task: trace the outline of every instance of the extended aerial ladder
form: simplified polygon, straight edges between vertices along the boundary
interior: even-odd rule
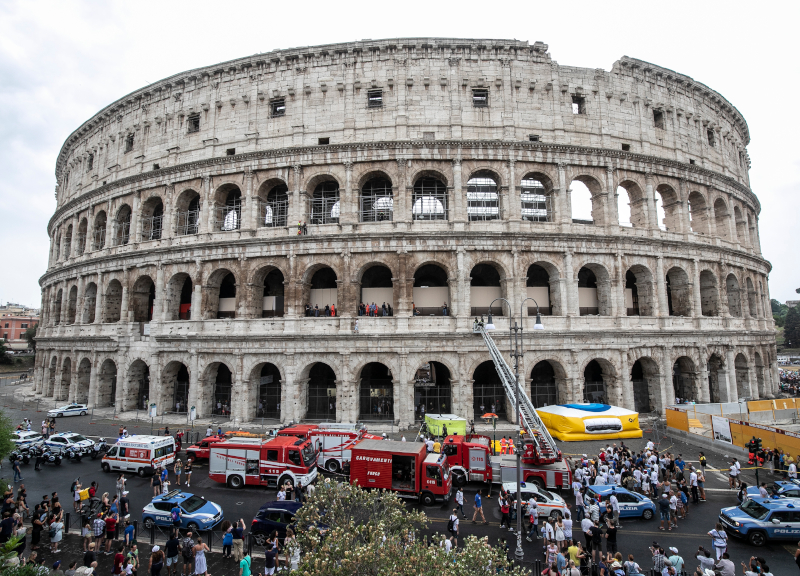
[[[526,463],[539,464],[550,464],[561,460],[562,456],[553,439],[538,415],[532,403],[526,394],[522,386],[519,386],[519,393],[520,424],[524,427],[527,437],[522,458]],[[474,326],[474,331],[481,334],[488,348],[497,372],[507,395],[513,406],[516,406],[516,379],[512,370],[506,362],[493,340],[486,331],[482,323]]]

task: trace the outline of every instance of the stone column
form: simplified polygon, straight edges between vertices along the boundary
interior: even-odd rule
[[[702,317],[702,301],[700,281],[699,261],[696,258],[692,260],[692,280],[691,280],[693,304],[694,309],[693,314],[694,317]]]
[[[129,303],[129,291],[128,284],[129,282],[128,277],[127,268],[124,267],[121,281],[122,283],[121,304],[120,322],[124,323],[128,321],[129,315],[128,309]]]
[[[755,367],[752,358],[748,365],[748,380],[750,392],[750,396],[753,400],[757,400],[761,397],[760,392],[758,388],[758,381],[756,376]],[[753,357],[752,351],[750,356]]]
[[[157,269],[155,284],[155,297],[153,315],[153,320],[158,321],[163,321],[167,320],[166,316],[167,312],[167,303],[165,282],[165,275],[163,267],[159,262]]]
[[[77,213],[73,215],[72,222],[72,234],[70,248],[70,253],[65,255],[66,258],[70,258],[78,256],[78,233],[79,221]]]
[[[83,315],[85,295],[85,287],[86,281],[85,276],[79,275],[76,283],[77,289],[75,324],[83,324]]]
[[[161,239],[173,238],[175,235],[177,223],[175,209],[175,198],[174,183],[169,183],[165,184],[164,199],[164,208],[162,222]]]
[[[722,400],[726,402],[738,402],[738,386],[736,378],[735,368],[734,347],[726,347],[725,358],[725,367],[724,371],[727,378],[727,399]],[[721,384],[719,388],[723,388]]]
[[[67,324],[69,305],[69,286],[67,282],[63,282],[59,285],[63,286],[62,290],[61,311],[59,321],[62,326]]]
[[[627,351],[620,350],[621,370],[618,381],[622,400],[621,406],[630,410],[635,410],[635,398],[628,358]]]
[[[393,220],[408,225],[412,219],[412,201],[413,189],[407,180],[408,177],[407,170],[409,163],[406,159],[399,158],[396,160],[398,167],[398,179],[393,188]]]
[[[658,217],[654,187],[653,182],[653,174],[649,172],[645,176],[646,187],[645,188],[645,193],[647,200],[647,205],[649,216],[649,227],[653,229],[659,229]]]
[[[133,197],[130,227],[129,232],[130,236],[129,243],[137,243],[141,241],[141,226],[142,220],[140,210],[141,212],[141,191],[137,191]]]
[[[453,171],[452,204],[454,207],[454,215],[448,219],[454,222],[462,224],[466,222],[467,218],[466,203],[465,193],[462,185],[461,158],[459,157],[452,161]]]
[[[254,174],[252,168],[249,167],[245,169],[245,204],[243,208],[244,214],[242,218],[243,222],[243,229],[253,230],[258,228],[258,199],[254,192],[253,187]]]
[[[97,365],[98,360],[97,359],[96,354],[93,354],[91,360],[90,380],[89,389],[88,402],[87,406],[90,408],[96,407],[97,402],[98,372],[99,368]]]
[[[215,203],[212,193],[210,176],[203,176],[202,195],[200,205],[200,213],[198,217],[199,228],[198,233],[211,233],[214,231]]]
[[[678,218],[681,233],[691,233],[691,223],[690,219],[688,198],[689,194],[689,187],[686,178],[681,178],[679,188],[679,198],[680,204],[678,212],[679,217]]]
[[[203,412],[202,400],[203,392],[201,389],[201,382],[199,376],[199,360],[197,350],[190,350],[190,359],[188,368],[189,374],[189,386],[187,402],[187,412],[190,412],[192,406],[196,407],[198,419],[207,415]]]
[[[521,211],[521,187],[518,183],[515,168],[516,160],[512,158],[508,162],[508,191],[504,217],[509,221],[520,221],[522,216]]]
[[[672,347],[665,346],[662,351],[662,364],[661,368],[662,384],[662,415],[664,412],[664,407],[675,404],[675,392],[672,378],[673,370],[673,365],[672,361],[673,351]]]
[[[450,314],[462,318],[469,318],[471,311],[468,287],[466,276],[467,272],[464,268],[464,246],[459,246],[457,253],[457,266],[455,283],[457,287],[455,297],[452,293],[452,289],[453,279],[448,278],[448,283],[450,286],[451,310]]]
[[[700,362],[696,374],[695,389],[696,387],[696,396],[699,402],[710,402],[710,396],[709,377],[706,363],[704,361],[705,350],[700,350]]]
[[[103,282],[103,273],[99,271],[97,278],[97,289],[95,307],[95,314],[94,323],[99,324],[103,323],[103,309],[105,298],[105,292]]]
[[[289,214],[288,223],[290,227],[297,225],[298,221],[305,221],[305,195],[301,192],[302,172],[302,167],[299,163],[292,166],[293,174],[293,190],[291,191],[292,199],[289,208]]]
[[[344,161],[345,175],[345,182],[344,193],[340,200],[340,223],[352,225],[359,222],[358,205],[358,199],[359,197],[358,190],[353,188],[353,177],[352,179],[354,164],[352,161]]]
[[[606,166],[606,184],[608,191],[608,193],[606,197],[607,201],[606,225],[610,227],[619,227],[619,217],[618,196],[616,188],[614,185],[614,169],[610,166]]]
[[[564,252],[564,273],[565,277],[561,292],[562,304],[562,309],[565,316],[579,316],[578,308],[577,281],[573,268],[572,257],[572,252]]]
[[[663,256],[657,256],[656,276],[655,283],[657,292],[658,304],[658,311],[657,315],[661,317],[669,317],[669,309],[666,290],[666,277],[664,269]]]
[[[558,167],[559,193],[553,192],[556,200],[557,208],[557,212],[560,216],[559,220],[562,225],[570,226],[572,222],[571,199],[571,189],[566,181],[566,173],[567,163],[563,161],[558,161]]]

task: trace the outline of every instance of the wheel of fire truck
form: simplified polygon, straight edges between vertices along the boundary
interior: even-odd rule
[[[338,473],[342,470],[340,464],[336,459],[331,459],[326,462],[325,467],[329,472],[334,473]]]
[[[535,476],[530,476],[532,477],[528,477],[525,481],[527,483],[531,483],[537,486],[537,488],[544,489],[546,488],[544,481],[540,478]]]
[[[435,502],[435,498],[433,494],[429,492],[425,492],[421,494],[420,499],[423,505],[428,506],[432,506]]]
[[[453,485],[456,487],[462,487],[466,484],[467,480],[466,474],[464,472],[457,470],[452,471],[453,479]]]
[[[236,489],[240,488],[244,486],[244,481],[242,477],[237,475],[233,475],[228,478],[228,483],[229,487]]]
[[[293,478],[289,475],[284,475],[282,476],[281,476],[278,482],[278,487],[284,486],[288,481],[293,487],[294,483],[294,482]]]

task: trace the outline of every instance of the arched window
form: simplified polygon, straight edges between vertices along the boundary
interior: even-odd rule
[[[93,230],[93,243],[92,250],[98,250],[103,249],[105,245],[107,221],[106,214],[104,211],[100,211],[95,218]]]
[[[64,247],[64,255],[65,259],[70,258],[71,254],[72,242],[73,230],[73,226],[70,224],[67,229],[65,236]]]
[[[585,224],[594,224],[593,205],[593,195],[587,185],[583,182],[576,180],[570,184],[571,196],[570,194],[572,209],[572,219],[574,223]]]
[[[487,361],[480,364],[473,373],[473,413],[476,420],[488,412],[494,413],[501,418],[506,418],[506,394],[501,380],[492,361]]]
[[[312,366],[309,372],[307,395],[307,409],[306,418],[311,419],[321,419],[335,421],[337,408],[336,397],[336,376],[333,370],[326,364],[319,362]]]
[[[433,178],[421,178],[415,183],[412,198],[412,216],[413,220],[448,220],[448,215],[447,191],[445,185],[440,180]]]
[[[337,182],[333,181],[326,181],[319,184],[315,189],[310,204],[310,210],[308,216],[310,224],[338,224],[340,215],[340,205],[339,186]]]
[[[259,225],[265,227],[281,227],[287,225],[288,215],[288,188],[286,184],[278,184],[271,189],[267,195],[266,200],[259,198],[260,210]]]
[[[233,274],[229,272],[221,281],[219,289],[219,302],[217,314],[217,318],[235,318],[236,314],[236,295],[237,291],[235,278]]]
[[[116,246],[128,244],[130,237],[131,213],[131,208],[127,205],[123,205],[117,214],[116,221],[116,227],[115,244]]]
[[[497,190],[497,184],[494,178],[488,172],[478,172],[470,178],[467,184],[467,215],[469,221],[479,221],[499,219],[499,202]]]
[[[160,239],[162,235],[163,219],[164,210],[163,209],[163,201],[159,198],[152,198],[146,202],[143,208],[141,231],[141,241],[155,240]]]
[[[503,310],[502,301],[494,301],[502,296],[501,280],[499,272],[494,266],[487,264],[478,264],[472,270],[470,276],[470,302],[471,308],[470,315],[474,317],[487,315],[490,313],[497,316],[503,316]],[[493,301],[494,305],[490,307]]]
[[[414,375],[414,400],[415,420],[424,420],[425,414],[451,414],[451,375],[449,369],[439,362],[431,361],[423,364],[417,369]]]
[[[337,276],[334,270],[329,267],[321,267],[315,272],[311,278],[307,301],[306,316],[319,317],[331,316],[339,313],[335,310],[338,306],[338,289]]]
[[[416,316],[421,315],[442,315],[447,316],[451,314],[450,309],[449,286],[446,272],[436,264],[425,264],[414,273],[414,283],[412,291],[412,315]]]
[[[237,186],[229,185],[217,192],[219,204],[216,206],[215,215],[215,230],[230,231],[241,229],[241,191]]]
[[[187,235],[197,234],[199,230],[200,206],[200,197],[198,193],[192,190],[186,190],[181,195],[176,205],[177,214],[176,235],[180,236]]]
[[[371,178],[362,188],[360,202],[360,222],[372,222],[389,221],[393,220],[393,198],[391,182],[385,178]]]
[[[528,176],[521,181],[521,216],[523,220],[534,222],[547,222],[552,221],[552,214],[551,197],[547,192],[542,182],[532,176]]]
[[[619,225],[625,227],[633,227],[631,211],[631,199],[628,190],[622,186],[617,187],[617,204]]]
[[[360,403],[359,420],[392,420],[394,416],[393,380],[391,370],[383,364],[377,362],[373,362],[366,365],[361,371],[360,386]]]
[[[86,247],[86,243],[88,226],[88,222],[86,218],[83,218],[79,225],[77,237],[77,255],[79,256],[84,254]]]

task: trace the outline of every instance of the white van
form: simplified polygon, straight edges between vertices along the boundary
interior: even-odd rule
[[[114,471],[124,471],[135,472],[140,476],[153,473],[155,469],[173,464],[175,460],[175,447],[174,438],[170,436],[134,435],[117,441],[102,458],[102,468],[105,472]]]

